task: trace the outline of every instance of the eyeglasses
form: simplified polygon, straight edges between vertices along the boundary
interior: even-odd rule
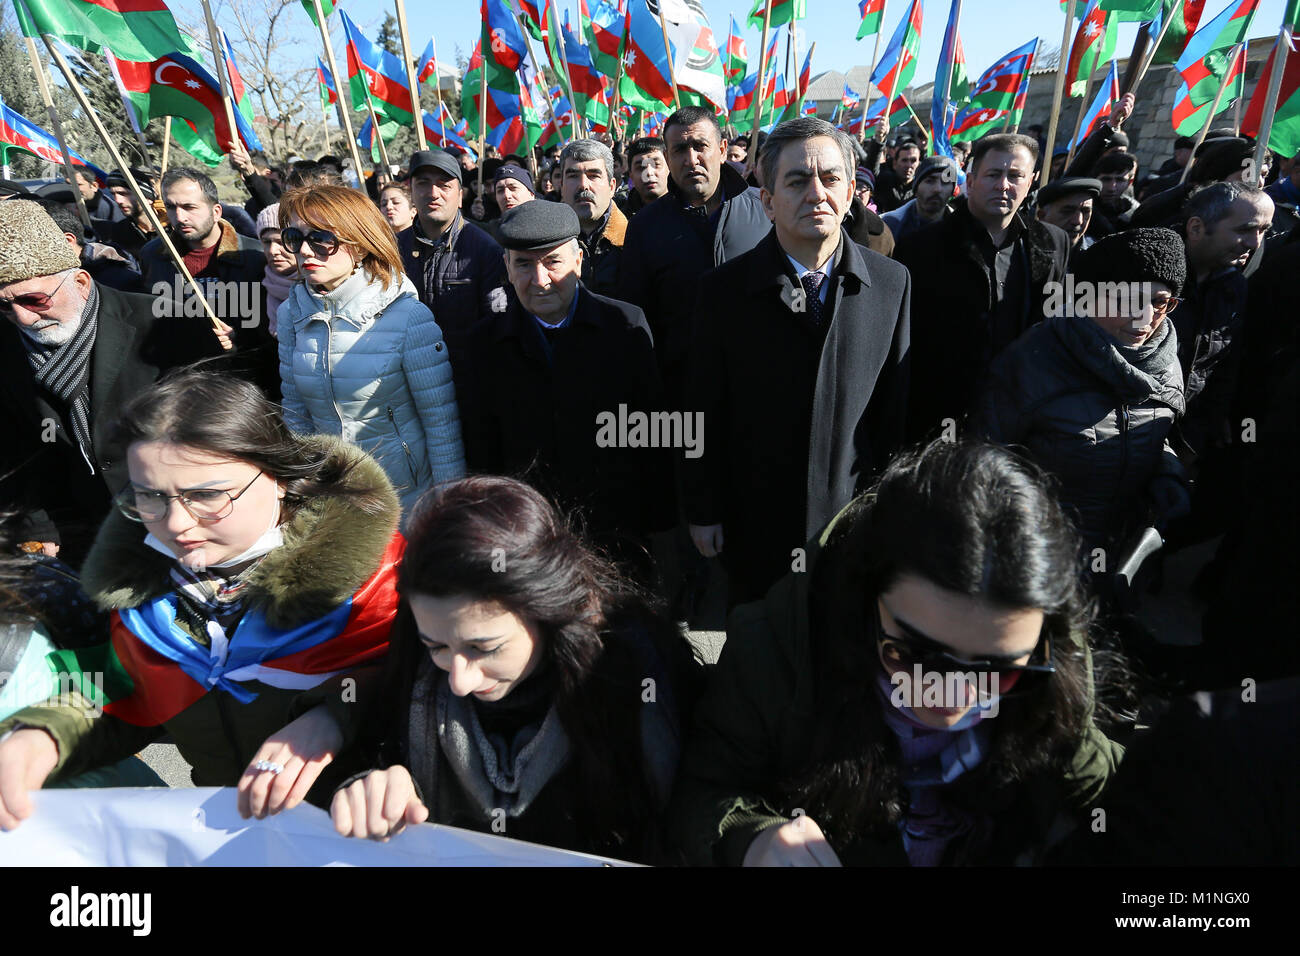
[[[259,471],[247,485],[237,493],[213,489],[187,489],[175,495],[165,495],[155,491],[139,490],[128,484],[115,498],[116,507],[125,517],[138,522],[160,521],[167,517],[172,499],[178,499],[187,512],[197,521],[211,523],[225,518],[233,511],[235,501],[241,497],[264,472]]]
[[[1051,639],[1044,633],[1025,664],[1011,664],[1000,661],[980,660],[966,660],[950,653],[944,645],[916,632],[899,622],[900,627],[914,632],[906,637],[895,637],[884,632],[879,599],[874,602],[874,619],[876,630],[876,641],[882,663],[888,671],[912,670],[918,663],[924,673],[996,673],[1002,686],[1009,690],[1023,674],[1054,674],[1056,670],[1053,659]]]
[[[1182,299],[1171,296],[1170,297],[1161,299],[1152,299],[1150,303],[1155,314],[1162,314],[1167,313],[1178,307]]]
[[[321,258],[326,258],[336,252],[341,241],[335,234],[327,230],[319,229],[306,233],[295,227],[289,227],[281,231],[280,243],[291,253],[299,254],[304,241],[310,245],[312,253]]]
[[[48,307],[54,297],[76,270],[69,270],[51,293],[28,293],[16,296],[11,299],[0,298],[0,314],[11,314],[16,305],[32,311],[42,311]]]

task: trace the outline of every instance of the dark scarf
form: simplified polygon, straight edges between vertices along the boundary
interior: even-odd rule
[[[1159,400],[1181,415],[1186,406],[1181,368],[1178,361],[1178,338],[1171,321],[1167,316],[1152,336],[1139,347],[1125,347],[1089,318],[1061,316],[1048,319],[1049,323],[1074,358],[1113,388],[1117,395],[1126,402],[1139,402],[1151,399]]]
[[[67,407],[73,435],[92,474],[96,472],[90,426],[89,380],[91,359],[97,330],[99,296],[97,287],[93,282],[82,313],[80,328],[69,341],[60,346],[45,346],[25,334],[21,336],[37,383]]]

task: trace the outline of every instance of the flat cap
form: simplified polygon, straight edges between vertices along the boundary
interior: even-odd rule
[[[413,152],[408,165],[409,174],[413,176],[419,169],[426,167],[433,167],[456,179],[458,183],[462,181],[462,171],[457,158],[447,151],[440,149],[431,149]]]
[[[1157,281],[1166,284],[1175,296],[1180,295],[1186,278],[1186,254],[1182,238],[1172,230],[1164,228],[1135,228],[1104,237],[1082,253],[1074,271],[1078,280],[1093,282],[1124,282]]]
[[[1038,191],[1037,202],[1040,207],[1044,205],[1065,197],[1079,193],[1086,193],[1095,198],[1099,196],[1103,185],[1098,179],[1087,177],[1066,177],[1060,179],[1052,180]]]
[[[496,172],[493,178],[493,185],[507,179],[512,179],[516,180],[526,187],[532,194],[536,192],[532,176],[525,170],[516,164],[510,163],[501,166]]]
[[[35,202],[17,199],[0,203],[0,285],[5,285],[80,267],[79,257],[65,237],[63,231],[43,208]]]
[[[499,226],[502,247],[513,250],[536,250],[554,247],[579,236],[582,230],[577,215],[567,204],[547,201],[532,201],[513,207],[502,216]]]

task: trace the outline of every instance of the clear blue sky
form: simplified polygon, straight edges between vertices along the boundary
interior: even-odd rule
[[[969,73],[973,79],[1000,56],[1039,35],[1045,48],[1060,45],[1064,20],[1056,0],[964,0],[960,29]],[[805,52],[810,41],[817,41],[813,73],[870,63],[873,39],[854,40],[859,22],[857,0],[806,0],[810,16],[799,22],[800,49]],[[436,32],[439,55],[450,64],[457,44],[468,55],[479,33],[478,0],[407,0],[406,7],[416,57]],[[921,53],[914,84],[932,81],[951,0],[925,0]],[[752,64],[759,53],[759,31],[743,24],[754,0],[701,0],[721,45],[728,30],[728,15],[733,12],[742,25]],[[372,38],[392,3],[372,0],[342,0],[339,4]],[[1275,36],[1282,16],[1283,0],[1261,0],[1251,31],[1252,36]],[[888,0],[882,48],[908,6],[908,0]],[[1130,51],[1138,25],[1125,23],[1120,29],[1117,53],[1122,57]],[[1234,0],[1207,0],[1202,22],[1207,22]],[[315,30],[305,12],[294,11],[289,14],[302,24],[301,35],[310,40]],[[287,69],[314,67],[314,54],[303,46],[304,62],[285,65]],[[171,0],[178,11],[198,10],[197,0]],[[569,9],[576,21],[579,0],[557,0],[560,10]],[[344,69],[341,40],[335,44],[340,70]],[[222,23],[220,3],[216,2],[217,20]]]

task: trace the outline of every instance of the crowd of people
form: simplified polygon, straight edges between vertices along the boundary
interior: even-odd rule
[[[1250,139],[1219,130],[1144,178],[1121,126],[1134,104],[1128,95],[1064,166],[1030,130],[994,133],[942,157],[910,126],[859,142],[817,118],[793,119],[753,138],[729,136],[709,109],[679,108],[655,136],[617,142],[604,133],[533,155],[475,156],[432,147],[354,189],[333,156],[280,168],[238,149],[231,157],[250,199],[224,205],[210,176],[186,167],[112,175],[105,187],[78,176],[91,230],[65,196],[0,182],[0,513],[0,829],[21,825],[39,787],[161,784],[135,754],[166,735],[190,764],[195,785],[235,787],[241,814],[257,819],[309,800],[346,836],[385,839],[426,820],[641,862],[737,865],[1226,861],[1243,848],[1293,863],[1291,837],[1205,840],[1199,856],[1186,845],[1206,817],[1249,829],[1249,791],[1169,789],[1191,754],[1220,755],[1261,725],[1224,706],[1162,733],[1164,705],[1181,692],[1255,686],[1272,709],[1261,779],[1294,791],[1296,690],[1294,513],[1299,157],[1284,158],[1255,183]],[[1180,648],[1144,627],[1138,612],[1168,553],[1213,541],[1216,549],[1194,586],[1206,609],[1199,645]],[[1091,838],[1086,816],[1108,792],[1145,822],[1155,801],[1183,824]],[[729,614],[718,660],[689,641],[707,594],[722,591]],[[154,229],[141,199],[155,204],[193,286]]]

